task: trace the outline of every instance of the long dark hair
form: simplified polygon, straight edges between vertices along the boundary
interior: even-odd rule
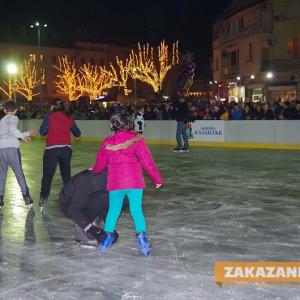
[[[52,112],[63,112],[66,116],[70,117],[70,115],[65,106],[64,101],[58,98],[56,98],[52,100]]]
[[[128,113],[120,112],[122,113],[116,113],[112,116],[110,120],[111,124],[111,127],[113,131],[118,132],[122,130],[133,130],[134,126],[134,123],[131,117]]]

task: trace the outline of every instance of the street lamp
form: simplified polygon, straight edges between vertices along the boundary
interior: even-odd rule
[[[37,30],[38,46],[40,50],[41,42],[40,36],[41,32],[41,27],[47,28],[46,27],[49,25],[45,24],[41,24],[38,22],[36,22],[33,24],[29,26],[34,29],[35,27]]]
[[[36,63],[40,61],[39,60],[41,57],[41,38],[41,29],[42,27],[47,28],[48,25],[46,24],[40,24],[37,20],[34,24],[30,25],[30,27],[37,30],[38,48],[39,53],[39,57],[37,57]],[[41,84],[40,87],[40,103],[41,109],[42,111],[43,103],[42,86]],[[37,66],[38,68],[38,65]]]
[[[268,72],[266,75],[267,80],[268,79],[272,79],[274,75],[273,74],[272,72]]]
[[[9,77],[9,81],[8,85],[9,89],[9,94],[11,94],[12,85],[11,82],[11,77],[14,76],[14,83],[13,87],[14,95],[14,100],[16,103],[16,78],[17,68],[16,64],[12,63],[8,63],[6,67]]]

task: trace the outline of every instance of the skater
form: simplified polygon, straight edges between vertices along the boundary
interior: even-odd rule
[[[17,127],[19,119],[16,115],[17,109],[16,105],[14,101],[7,101],[4,106],[4,111],[5,115],[0,121],[0,207],[4,206],[4,196],[8,167],[11,167],[16,177],[22,193],[25,204],[31,207],[33,203],[33,201],[30,196],[29,190],[26,182],[22,167],[21,156],[19,148],[20,144],[19,139],[20,139],[26,142],[31,142],[31,136],[35,136],[35,130],[31,129],[27,132],[20,132]]]
[[[177,121],[177,128],[176,135],[177,145],[175,149],[174,148],[174,152],[189,152],[189,144],[186,130],[186,126],[189,122],[189,115],[188,106],[184,97],[183,96],[179,96],[179,98],[178,102],[174,105],[176,121]],[[184,142],[184,145],[182,145],[182,138]]]
[[[70,132],[77,138],[81,137],[81,133],[75,122],[66,110],[63,100],[59,99],[54,99],[52,103],[52,112],[45,118],[40,127],[40,133],[43,137],[47,135],[46,142],[46,147],[43,158],[43,176],[41,184],[40,199],[39,204],[42,209],[47,202],[49,197],[52,180],[58,163],[59,165],[61,174],[64,185],[70,180],[71,176],[71,165],[70,167],[72,153],[71,144],[71,136]]]
[[[143,136],[133,132],[134,124],[129,114],[125,113],[117,113],[112,116],[111,121],[111,128],[115,133],[104,140],[97,156],[96,163],[92,169],[93,173],[100,173],[103,169],[108,168],[108,178],[107,189],[109,192],[109,210],[105,221],[104,230],[104,237],[100,245],[100,253],[102,253],[111,246],[115,238],[114,229],[122,207],[124,197],[128,196],[130,211],[134,222],[136,233],[136,240],[139,248],[146,257],[150,256],[151,246],[146,235],[146,226],[142,208],[143,189],[145,188],[145,184],[142,169],[143,167],[158,189],[162,185],[163,181],[151,155],[150,151],[146,145]]]
[[[107,179],[107,174],[105,170],[99,174],[95,174],[89,170],[85,170],[74,176],[67,182],[61,190],[59,200],[60,198],[60,205],[63,213],[74,221],[75,225],[75,236],[77,241],[87,245],[98,246],[98,244],[102,239],[103,235],[103,231],[100,227],[100,223],[105,220],[108,209],[108,192],[106,191]],[[116,236],[119,235],[115,232]]]
[[[143,114],[142,112],[138,111],[135,117],[134,122],[135,132],[142,134],[143,134],[145,125]]]

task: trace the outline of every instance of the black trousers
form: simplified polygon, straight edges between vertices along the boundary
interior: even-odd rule
[[[49,197],[52,181],[52,180],[56,170],[57,164],[59,164],[61,176],[64,184],[65,184],[70,180],[71,176],[71,161],[72,151],[70,147],[56,147],[58,148],[46,149],[43,158],[43,176],[41,184],[41,197]]]

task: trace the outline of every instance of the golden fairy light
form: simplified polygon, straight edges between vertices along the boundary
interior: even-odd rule
[[[91,100],[95,100],[100,96],[104,95],[107,90],[116,85],[118,81],[117,75],[112,70],[108,70],[104,67],[89,64],[85,64],[80,67],[78,80],[80,93],[83,95],[88,95]]]
[[[79,89],[79,76],[77,70],[75,66],[74,61],[70,61],[66,54],[64,57],[58,57],[59,63],[58,67],[57,65],[52,66],[60,72],[57,76],[55,81],[54,81],[56,88],[59,93],[68,97],[68,100],[73,101],[80,95],[78,91]]]
[[[117,69],[115,67],[111,62],[110,66],[111,70],[117,80],[117,84],[119,87],[123,87],[124,93],[126,96],[130,94],[131,92],[127,85],[129,74],[132,68],[133,61],[132,58],[128,58],[125,60],[121,60],[117,55],[116,59]]]
[[[153,50],[155,49],[148,44],[141,45],[139,42],[137,51],[132,50],[129,58],[132,62],[132,67],[130,71],[130,76],[134,79],[138,79],[151,85],[154,91],[154,92],[158,92],[162,89],[162,85],[166,75],[171,68],[179,62],[178,53],[178,41],[172,44],[172,52],[169,51],[169,47],[163,39],[157,48],[157,52]],[[171,58],[169,57],[171,54]]]
[[[12,99],[13,92],[15,95],[15,86],[16,80],[17,66],[13,63],[9,63],[6,67],[8,75],[8,81],[3,80],[4,86],[5,87],[0,87],[0,89],[8,99]],[[13,76],[13,80],[12,78]]]
[[[8,81],[3,80],[3,83],[4,87],[0,86],[0,89],[2,92],[7,98],[8,99],[12,99],[13,97],[14,87],[15,89],[13,81],[12,82],[11,77],[10,75]]]
[[[32,59],[30,57],[29,59],[24,61],[24,65],[21,68],[20,75],[17,81],[16,82],[15,89],[16,87],[16,92],[20,94],[30,101],[32,100],[33,96],[39,95],[39,92],[34,92],[35,88],[37,87],[44,82],[44,73],[43,69],[38,75],[36,69],[36,68]]]

